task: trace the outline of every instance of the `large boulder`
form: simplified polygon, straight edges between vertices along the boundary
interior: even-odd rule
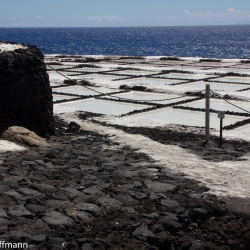
[[[52,92],[49,81],[49,77],[46,71],[46,66],[43,61],[43,55],[39,49],[33,46],[18,46],[4,43],[0,41],[0,134],[9,127],[12,126],[22,126],[34,132],[42,137],[51,135],[54,133],[53,110],[53,103]]]

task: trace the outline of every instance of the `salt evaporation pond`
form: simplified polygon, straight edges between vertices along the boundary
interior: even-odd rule
[[[56,82],[60,81],[58,82],[63,82],[66,78],[63,76],[54,71],[48,71],[47,74],[48,72],[50,82]],[[66,75],[65,72],[63,72],[61,73]]]
[[[249,137],[250,129],[250,125],[246,125],[246,126],[239,127],[233,130],[233,132],[239,132],[246,133],[246,136]]]
[[[163,108],[165,109],[161,109],[139,114],[133,115],[130,117],[138,117],[144,119],[150,119],[164,121],[171,123],[179,124],[183,125],[194,126],[205,127],[205,112],[202,112],[185,110],[169,108]],[[223,126],[230,125],[242,120],[246,119],[245,117],[235,116],[231,116],[227,115],[223,121]],[[220,121],[221,120],[217,118],[217,114],[211,113],[210,114],[210,127],[212,128],[219,129]]]
[[[56,101],[67,99],[68,100],[75,98],[74,96],[70,96],[55,94],[53,94],[53,99],[54,103]]]
[[[210,108],[215,110],[222,111],[242,112],[244,113],[246,112],[242,110],[232,105],[231,105],[223,100],[220,100],[212,98],[210,100]],[[184,106],[190,107],[194,108],[205,109],[205,99],[204,99],[202,100],[201,100],[193,102],[183,105]],[[249,102],[245,102],[233,101],[230,100],[230,102],[250,112],[250,104]]]
[[[131,99],[137,101],[142,101],[155,103],[160,104],[168,104],[177,102],[190,99],[193,99],[193,97],[182,97],[179,95],[161,94],[152,93],[142,92],[136,92],[132,91],[132,92],[121,94],[114,95],[120,98],[124,98]],[[172,98],[177,98],[179,99],[166,100],[163,99],[170,99]],[[152,100],[158,100],[156,101],[150,101]],[[164,100],[165,101],[158,101],[160,100]]]
[[[250,87],[249,85],[239,84],[231,84],[221,83],[207,82],[199,81],[199,82],[183,84],[181,86],[185,87],[187,90],[187,88],[192,89],[198,89],[202,90],[206,89],[206,85],[208,84],[210,85],[210,89],[216,91],[216,90],[223,91],[229,91],[227,92],[235,91],[243,89],[248,88]]]
[[[69,78],[73,80],[74,79],[79,79],[83,78],[84,75],[78,74],[79,75],[74,75],[74,72],[65,71],[59,72],[62,73],[60,74],[56,72],[57,71],[48,71],[50,81],[53,83],[54,82],[58,82],[63,83],[67,78],[68,77]],[[64,77],[66,76],[68,76],[66,77]],[[63,74],[63,75],[62,75],[61,74]],[[64,75],[66,75],[64,76],[63,76]]]
[[[74,75],[74,72],[63,72],[63,74],[67,76],[71,79],[84,80],[95,82],[98,82],[100,80],[105,80],[112,81],[114,80],[126,78],[125,76],[106,75],[102,74],[80,74],[73,76],[71,75]],[[57,79],[61,79],[62,80],[66,79],[65,77],[61,76],[62,77],[57,77]]]
[[[200,62],[194,63],[191,65],[198,67],[202,67],[206,66],[207,67],[222,67],[235,65],[235,62],[227,62],[223,61],[225,62]]]
[[[158,76],[160,77],[171,78],[175,79],[174,78],[191,80],[194,79],[203,79],[212,77],[211,75],[209,76],[210,75],[198,74],[190,74],[174,73],[168,73],[170,74],[165,74]]]
[[[229,73],[233,72],[236,73],[247,74],[249,73],[248,69],[232,68],[234,67],[228,68],[230,67],[224,67],[219,68],[216,68],[208,69],[207,68],[206,73],[210,74],[208,73],[221,74]]]
[[[98,74],[78,74],[76,72],[74,76],[74,72],[65,71],[63,72],[59,72],[63,74],[63,75],[61,75],[54,71],[48,71],[49,75],[50,81],[54,82],[61,81],[59,82],[64,82],[67,78],[63,76],[64,75],[66,76],[71,79],[80,80],[84,79],[85,80],[90,80],[97,81],[101,79],[113,81],[112,80],[118,79],[122,79],[125,77],[123,76],[108,75]]]
[[[92,75],[88,75],[84,78],[86,78],[86,80],[91,80],[95,81],[102,80],[106,80],[113,81],[113,80],[126,78],[125,76],[121,76],[109,75],[99,74],[96,74]]]
[[[244,140],[248,140],[249,142],[250,125],[243,125],[245,126],[238,127],[232,130],[227,130],[223,131],[223,137],[235,138]],[[218,136],[219,136],[219,135],[218,131],[217,133],[215,132],[214,134]]]
[[[167,85],[175,83],[178,83],[185,82],[181,80],[169,79],[146,78],[142,77],[143,78],[135,78],[127,80],[120,81],[124,84],[130,83],[133,84],[147,84],[158,85],[156,84],[163,85]]]
[[[69,87],[65,87],[57,88],[53,89],[53,92],[59,92],[68,94],[83,95],[99,95],[101,94],[97,92],[106,93],[111,93],[116,91],[117,90],[106,89],[108,88],[103,88],[89,87],[94,90],[91,90],[86,88],[82,86],[67,86]],[[99,92],[92,91],[95,90]]]
[[[46,68],[50,70],[52,69],[50,68],[55,69],[65,69],[71,67],[68,65],[48,65],[50,66],[46,65]]]
[[[186,65],[192,64],[192,62],[181,60],[183,61],[176,60],[178,61],[170,60],[159,60],[152,62],[155,64],[173,65],[173,66]]]
[[[250,77],[220,77],[222,78],[217,78],[216,81],[226,82],[233,83],[245,83],[250,84]]]
[[[122,103],[103,100],[89,99],[87,100],[86,100],[70,102],[62,104],[56,104],[56,106],[60,105],[62,107],[70,108],[76,110],[86,111],[89,112],[105,114],[110,115],[120,115],[125,114],[134,110],[139,110],[144,109],[150,107],[147,105],[134,104],[126,103]]]
[[[52,82],[51,80],[50,85],[52,87],[53,87],[61,85],[65,85],[66,86],[64,83],[60,82]]]
[[[247,69],[250,69],[250,65],[248,64],[243,64],[239,65],[240,64],[232,66],[236,69],[239,68]]]
[[[250,90],[245,90],[247,91],[236,92],[234,95],[241,97],[243,97],[249,100],[250,100]]]
[[[133,75],[137,76],[140,75],[149,75],[158,73],[159,72],[151,71],[146,71],[140,70],[142,71],[138,70],[125,70],[121,71],[118,71],[112,72],[116,74]]]
[[[144,63],[146,61],[143,59],[134,59],[125,58],[121,59],[117,59],[113,61],[117,63],[117,64],[124,63],[129,63],[134,64],[132,63],[136,64],[140,63]]]
[[[68,69],[69,71],[84,72],[100,72],[100,71],[104,72],[109,70],[111,69],[103,68],[87,67],[83,67],[79,68],[74,68]]]
[[[235,91],[250,88],[250,77],[234,76],[223,76],[204,82],[204,79],[218,77],[217,73],[237,72],[240,70],[247,72],[248,65],[235,65],[235,62],[200,62],[190,59],[190,61],[174,61],[152,60],[145,64],[145,60],[141,60],[142,63],[138,63],[138,60],[127,60],[128,64],[123,60],[118,60],[111,62],[102,62],[98,64],[101,68],[90,67],[72,68],[80,63],[72,62],[64,62],[64,65],[52,65],[52,67],[59,68],[68,68],[62,73],[70,78],[78,80],[85,79],[101,86],[101,88],[91,87],[102,93],[113,92],[118,91],[105,88],[104,86],[116,87],[123,84],[132,85],[142,85],[157,89],[171,91],[172,94],[138,92],[136,91],[114,95],[118,97],[127,98],[136,101],[146,101],[154,103],[165,104],[175,103],[184,100],[191,99],[194,97],[182,97],[178,99],[159,101],[151,101],[154,100],[168,99],[178,97],[177,93],[193,90],[204,90],[209,82],[211,90],[218,91],[234,92],[234,95],[249,97],[250,91],[236,92]],[[61,107],[67,107],[76,111],[76,109],[96,113],[115,115],[125,114],[134,110],[139,110],[150,106],[139,104],[134,104],[102,100],[98,100],[91,98],[79,101],[71,101],[74,97],[55,94],[55,92],[59,92],[85,96],[92,95],[96,96],[100,94],[80,86],[66,86],[68,87],[53,88],[54,101],[64,99],[68,99],[68,103],[58,104]],[[167,122],[193,126],[205,126],[205,116],[204,112],[167,108],[149,112],[128,116],[128,118],[138,117],[153,120],[156,124]],[[215,110],[241,112],[245,112],[221,100],[211,99],[210,107]],[[66,78],[54,71],[49,71],[51,86],[56,86],[63,83]],[[223,122],[225,126],[248,118],[244,117],[227,115]],[[219,128],[219,120],[216,113],[210,115],[211,128]],[[205,101],[201,100],[184,105],[195,108],[205,108]],[[247,102],[231,101],[232,103],[250,111]],[[164,70],[173,69],[176,71],[166,74],[150,77],[147,75],[157,74]],[[122,76],[122,74],[129,76],[141,76],[137,78],[123,79],[127,76]],[[188,83],[184,83],[190,80],[196,80],[196,82]],[[183,70],[192,70],[193,73],[184,72]],[[119,69],[121,64],[124,69]],[[136,64],[129,64],[134,61]],[[119,80],[117,82],[111,80]],[[102,73],[111,71],[105,74]]]
[[[206,70],[210,68],[211,67],[204,67],[206,66],[202,67],[199,67],[199,68],[195,66],[191,65],[171,65],[173,66],[167,65],[167,67],[171,68],[173,70],[189,71],[191,71],[197,70],[197,68],[200,70]]]

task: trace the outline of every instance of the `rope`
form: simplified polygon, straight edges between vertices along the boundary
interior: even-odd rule
[[[226,102],[233,106],[235,106],[235,107],[240,109],[250,114],[250,112],[249,111],[238,106],[230,102],[224,98],[222,97],[218,94],[211,90],[210,91]]]
[[[90,90],[103,95],[108,95],[108,96],[116,98],[120,100],[136,101],[141,102],[148,102],[163,101],[172,100],[182,98],[186,96],[187,95],[183,95],[179,97],[170,98],[166,99],[150,100],[138,100],[126,98],[119,97],[114,95],[111,94],[113,93],[105,93],[98,91],[86,86],[82,85],[80,85]],[[72,79],[65,75],[61,73],[57,70],[52,67],[47,63],[46,63],[40,58],[34,54],[30,52],[26,52],[26,53],[31,54],[38,58],[38,59],[44,63],[53,70],[64,77],[73,82],[77,84],[77,81]]]

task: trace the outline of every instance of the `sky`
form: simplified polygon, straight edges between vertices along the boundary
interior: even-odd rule
[[[112,27],[145,26],[175,26],[198,25],[221,25],[250,24],[250,0],[0,0],[0,27]]]

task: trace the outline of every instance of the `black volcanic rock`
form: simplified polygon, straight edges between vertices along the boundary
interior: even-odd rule
[[[2,132],[10,126],[21,126],[25,127],[41,136],[46,136],[54,134],[53,113],[53,103],[52,92],[49,81],[49,77],[46,71],[46,66],[43,61],[43,55],[39,49],[33,46],[28,46],[27,49],[17,49],[13,51],[5,51],[0,53],[0,132]]]

